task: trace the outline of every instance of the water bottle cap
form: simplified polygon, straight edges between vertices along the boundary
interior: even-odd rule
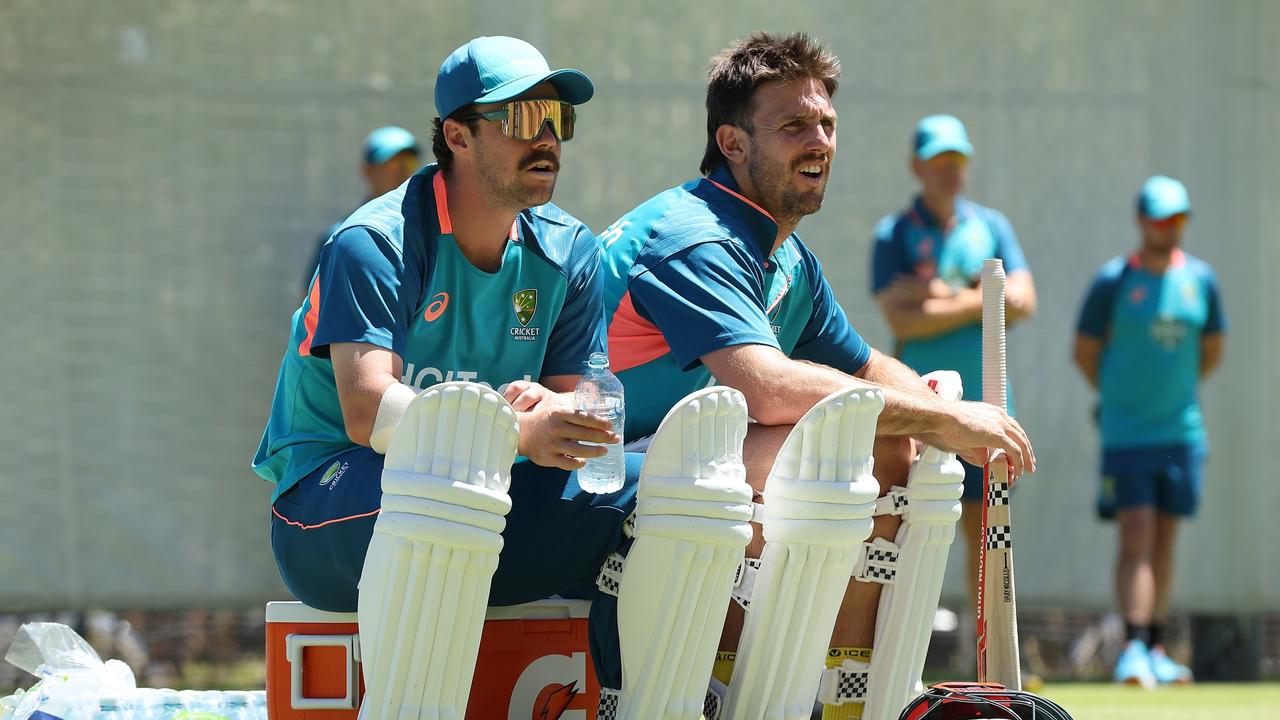
[[[609,364],[608,357],[605,353],[595,352],[590,355],[588,365],[592,368],[607,368]]]

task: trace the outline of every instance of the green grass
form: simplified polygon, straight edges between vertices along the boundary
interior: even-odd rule
[[[1206,683],[1176,687],[1163,687],[1149,692],[1136,687],[1111,684],[1049,683],[1037,693],[1053,700],[1067,709],[1075,720],[1254,720],[1273,720],[1280,717],[1280,683],[1212,684]]]

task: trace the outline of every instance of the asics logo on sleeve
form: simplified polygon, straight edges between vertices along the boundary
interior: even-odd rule
[[[424,320],[429,323],[434,321],[442,315],[447,307],[449,302],[449,296],[447,292],[440,292],[433,296],[432,300],[427,306],[423,315]]]

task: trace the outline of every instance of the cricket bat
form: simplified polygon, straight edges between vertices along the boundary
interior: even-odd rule
[[[1003,451],[990,456],[984,468],[984,500],[982,523],[982,541],[979,548],[979,576],[977,606],[977,665],[979,682],[996,682],[1009,689],[1021,690],[1021,683],[1010,507],[1009,465]],[[982,307],[982,345],[983,401],[1007,409],[1005,321],[1005,277],[1001,259],[984,260],[981,276]]]

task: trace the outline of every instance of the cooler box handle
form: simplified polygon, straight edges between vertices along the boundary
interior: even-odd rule
[[[359,656],[358,634],[332,635],[319,635],[295,633],[286,636],[286,654],[291,667],[290,703],[293,709],[340,710],[349,710],[358,708]],[[310,698],[303,695],[304,659],[304,650],[308,647],[342,647],[346,649],[347,664],[346,683],[346,695],[341,698]]]

